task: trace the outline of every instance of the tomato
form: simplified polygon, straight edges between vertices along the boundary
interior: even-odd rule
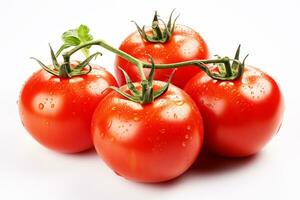
[[[39,70],[30,77],[25,84],[21,92],[19,99],[19,109],[22,122],[24,126],[33,137],[41,144],[49,148],[60,152],[73,153],[83,151],[93,147],[90,129],[91,118],[94,111],[101,99],[110,92],[105,89],[110,85],[117,85],[116,81],[112,75],[103,68],[96,66],[92,66],[93,68],[89,74],[70,78],[61,78],[53,75],[43,70]]]
[[[186,85],[185,90],[195,101],[203,116],[205,131],[205,146],[211,151],[223,156],[236,157],[248,156],[256,153],[262,149],[276,133],[280,127],[282,121],[284,108],[283,98],[279,88],[275,81],[270,76],[255,68],[246,66],[244,73],[239,79],[232,81],[220,81],[214,80],[204,73],[200,73],[193,77]]]
[[[156,64],[166,64],[199,59],[206,59],[209,55],[208,48],[204,40],[195,30],[183,25],[176,25],[170,40],[165,43],[153,43],[145,41],[140,35],[138,31],[131,34],[123,41],[119,48],[121,50],[145,62],[149,62],[149,55],[152,56]],[[136,66],[117,55],[115,63],[115,71],[119,85],[124,85],[126,82],[124,76],[119,67],[123,68],[128,74],[132,80],[137,82],[141,80]],[[171,82],[182,89],[190,78],[191,78],[201,70],[194,66],[187,66],[183,68],[178,68]],[[156,80],[167,81],[168,78],[173,70],[171,69],[157,69],[154,78]],[[147,76],[149,75],[150,69],[143,69]],[[149,27],[146,32],[151,35],[151,31]]]
[[[196,159],[202,146],[203,134],[203,126],[200,112],[191,98],[182,90],[172,85],[170,85],[168,90],[161,96],[149,104],[140,104],[129,100],[114,91],[109,94],[101,101],[94,114],[92,122],[92,132],[94,144],[97,151],[101,158],[119,175],[129,179],[141,182],[162,182],[177,177],[188,169]],[[154,90],[162,87],[166,83],[158,81],[154,81]],[[127,85],[123,85],[120,89],[129,94]],[[136,89],[141,90],[140,85]]]

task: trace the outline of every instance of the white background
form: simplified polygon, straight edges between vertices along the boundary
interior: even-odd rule
[[[0,52],[1,58],[0,97],[0,199],[50,200],[105,199],[173,199],[250,199],[300,199],[299,183],[300,173],[300,132],[299,123],[300,105],[299,82],[300,68],[299,63],[300,43],[299,14],[300,4],[298,0],[272,1],[187,1],[131,0],[88,1],[44,1],[0,0]],[[94,151],[73,155],[59,154],[46,149],[33,140],[20,123],[16,102],[22,85],[25,81],[39,66],[28,57],[35,56],[49,63],[48,41],[56,48],[61,44],[60,36],[63,31],[76,27],[81,23],[89,25],[95,38],[101,38],[116,46],[131,32],[136,29],[130,21],[134,19],[141,24],[149,24],[156,8],[165,19],[174,7],[181,15],[178,22],[194,28],[205,38],[213,54],[232,55],[238,44],[242,43],[242,53],[250,53],[248,63],[262,69],[272,75],[280,85],[285,98],[286,107],[284,121],[281,131],[262,152],[252,158],[239,160],[218,159],[202,163],[200,167],[191,169],[178,179],[164,184],[141,184],[128,181],[114,174],[98,157]],[[105,54],[96,61],[112,72],[114,55],[106,51],[101,51]]]

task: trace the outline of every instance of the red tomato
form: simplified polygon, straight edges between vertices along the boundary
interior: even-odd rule
[[[105,90],[109,85],[117,85],[116,81],[112,75],[103,68],[93,66],[93,70],[89,74],[70,78],[59,78],[43,70],[40,70],[33,74],[25,84],[21,92],[19,99],[19,107],[21,119],[24,126],[28,131],[38,142],[47,147],[54,150],[67,153],[74,153],[89,149],[93,146],[90,130],[90,125],[93,112],[102,98],[107,95],[109,91]]]
[[[170,40],[163,44],[159,43],[152,43],[144,40],[137,31],[128,36],[122,43],[119,49],[145,62],[149,62],[149,55],[152,56],[156,64],[166,64],[191,60],[200,59],[207,59],[209,55],[208,48],[202,37],[194,30],[186,26],[180,25],[176,25]],[[124,59],[117,56],[115,63],[115,71],[119,85],[124,85],[126,82],[123,74],[118,67],[120,67],[124,69],[132,80],[137,82],[141,80],[136,66]],[[188,66],[183,68],[178,68],[173,77],[171,82],[178,87],[183,88],[189,79],[202,70],[194,66]],[[173,69],[156,69],[154,79],[157,80],[167,81]],[[151,69],[144,69],[147,77]],[[150,28],[147,32],[150,34]]]
[[[185,90],[195,101],[203,116],[205,131],[205,145],[210,150],[220,155],[232,157],[239,157],[248,156],[256,153],[261,150],[278,130],[282,121],[284,108],[283,99],[279,88],[275,81],[270,76],[255,68],[251,67],[246,67],[242,77],[234,81],[218,81],[211,78],[204,73],[200,73],[192,78],[186,85]]]
[[[161,96],[152,103],[143,105],[126,99],[122,96],[115,92],[112,92],[103,99],[95,111],[92,122],[92,131],[95,148],[100,156],[116,173],[128,179],[143,182],[162,182],[177,177],[188,169],[196,159],[202,146],[203,130],[202,119],[197,107],[190,97],[182,90],[170,84],[169,89]],[[154,81],[154,90],[164,86],[164,82]],[[126,85],[120,88],[128,94],[128,89]],[[141,87],[137,86],[138,90]]]

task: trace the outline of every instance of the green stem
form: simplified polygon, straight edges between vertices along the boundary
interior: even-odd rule
[[[223,58],[219,59],[215,59],[203,60],[193,60],[181,62],[176,63],[164,64],[155,64],[155,68],[158,69],[164,69],[175,68],[182,67],[190,65],[197,65],[195,66],[206,64],[213,64],[224,63],[225,59]],[[143,63],[143,67],[147,68],[151,68],[151,64],[149,63]]]
[[[165,69],[182,67],[190,65],[193,65],[199,68],[203,71],[207,73],[210,77],[219,80],[233,80],[239,78],[240,73],[233,74],[231,66],[230,61],[238,62],[242,68],[243,66],[239,61],[235,59],[231,59],[227,57],[222,58],[203,60],[194,60],[175,63],[165,64],[155,64],[155,69]],[[144,73],[143,68],[151,68],[153,64],[144,62],[120,50],[113,47],[104,41],[102,40],[93,40],[95,41],[90,41],[75,47],[69,51],[64,53],[63,56],[66,66],[67,70],[71,69],[69,65],[71,55],[75,53],[79,50],[83,48],[88,47],[95,45],[100,46],[116,54],[126,60],[137,66],[140,75],[142,80],[147,80]],[[211,72],[206,64],[218,64],[220,63],[224,64],[226,71],[225,77],[217,73]],[[241,71],[243,69],[238,69]]]
[[[81,49],[89,46],[96,45],[100,46],[114,53],[128,61],[137,66],[139,71],[141,75],[141,79],[144,80],[146,80],[146,78],[143,72],[143,62],[124,52],[120,50],[113,47],[104,41],[102,40],[96,40],[88,42],[87,42],[81,45],[75,47],[69,51],[64,53],[63,56],[65,60],[66,58],[69,62],[71,55],[75,53]]]

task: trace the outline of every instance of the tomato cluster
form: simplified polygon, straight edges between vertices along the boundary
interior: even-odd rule
[[[143,182],[158,182],[170,180],[184,173],[196,160],[203,147],[216,154],[229,157],[245,157],[259,152],[279,129],[282,121],[284,108],[283,98],[276,82],[267,74],[256,68],[244,65],[240,75],[234,79],[218,79],[202,71],[196,66],[189,65],[177,69],[175,73],[169,68],[157,69],[154,74],[155,63],[152,63],[152,70],[145,68],[141,70],[130,60],[131,56],[142,63],[149,61],[149,54],[156,64],[167,64],[195,60],[201,60],[209,58],[208,48],[202,37],[194,30],[186,26],[172,24],[170,20],[164,27],[158,24],[157,15],[155,15],[151,29],[138,27],[138,31],[131,34],[123,41],[119,49],[112,52],[124,52],[116,57],[115,66],[116,77],[121,87],[117,88],[117,80],[105,69],[89,63],[94,54],[81,63],[77,62],[68,63],[66,59],[69,54],[64,54],[65,63],[58,63],[51,47],[53,66],[46,66],[38,61],[43,68],[32,75],[23,87],[19,100],[20,117],[24,126],[37,141],[48,148],[65,153],[75,153],[89,149],[94,146],[101,157],[116,173],[128,179]],[[56,55],[68,47],[81,45],[85,46],[84,53],[88,56],[88,49],[93,43],[87,43],[92,40],[87,28],[83,26],[76,31],[77,35],[70,36],[70,32],[64,33],[69,43],[64,44]],[[222,73],[216,64],[212,70]],[[169,77],[174,76],[169,86]],[[93,44],[102,44],[101,40]],[[75,47],[72,53],[80,49]]]

